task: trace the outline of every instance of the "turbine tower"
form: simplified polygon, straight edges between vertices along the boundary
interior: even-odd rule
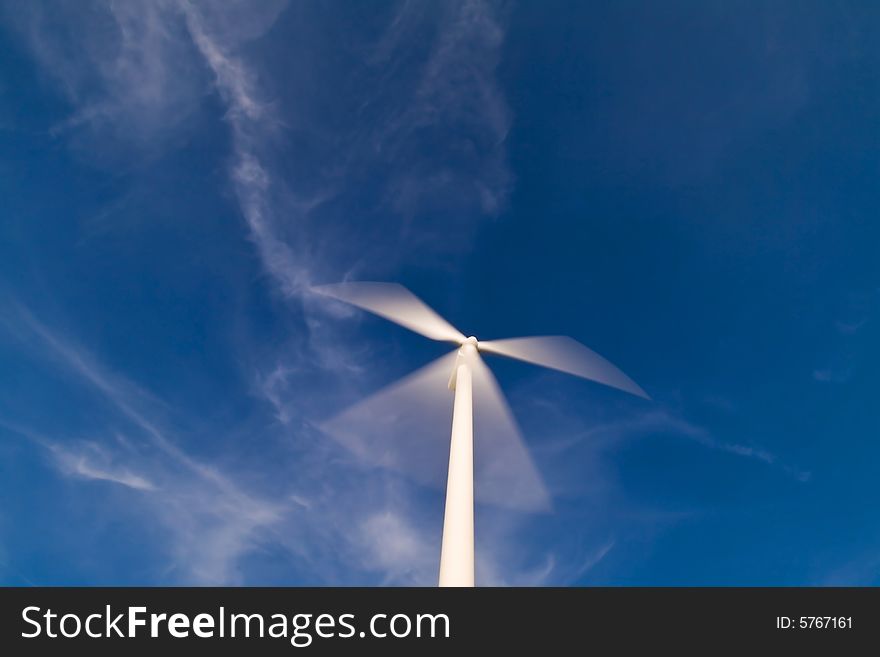
[[[475,579],[474,542],[475,459],[484,501],[532,511],[549,508],[549,498],[524,446],[513,416],[493,375],[483,362],[482,354],[504,356],[589,379],[647,399],[647,394],[631,379],[605,359],[573,339],[562,336],[544,336],[482,341],[464,335],[409,291],[394,283],[352,282],[314,287],[313,291],[366,310],[434,340],[456,343],[459,348],[322,425],[324,430],[359,455],[379,465],[406,472],[424,483],[440,483],[431,479],[438,461],[443,460],[431,441],[417,442],[419,436],[433,424],[448,427],[448,400],[441,397],[440,380],[454,393],[452,420],[445,486],[446,492],[438,586],[473,587]],[[420,411],[408,419],[407,412],[426,401],[434,403],[435,414]],[[404,430],[403,440],[398,440],[394,431]]]

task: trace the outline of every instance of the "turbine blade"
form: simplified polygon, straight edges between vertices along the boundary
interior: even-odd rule
[[[453,403],[453,394],[447,387],[456,359],[456,351],[438,359],[358,403],[318,426],[321,430],[350,450],[360,463],[397,472],[423,485],[441,490],[445,489],[449,456]],[[478,501],[524,511],[537,511],[549,508],[549,497],[524,445],[516,424],[493,376],[478,357],[473,362],[475,469],[475,497]]]
[[[563,336],[539,336],[478,342],[480,351],[508,357],[564,372],[601,383],[647,399],[651,399],[635,382],[615,366],[598,354],[571,338]]]
[[[542,478],[535,466],[517,423],[495,377],[481,358],[477,356],[471,360],[474,402],[474,442],[475,498],[483,502],[525,511],[538,512],[551,510],[551,501]]]
[[[366,282],[350,282],[312,287],[314,291],[361,308],[405,327],[426,337],[436,340],[462,343],[466,337],[412,293],[401,285],[392,283]]]
[[[448,463],[453,399],[447,385],[456,359],[455,351],[432,362],[359,402],[318,426],[321,430],[350,450],[362,464],[385,468],[402,473],[422,484],[442,489],[446,482],[446,467]]]

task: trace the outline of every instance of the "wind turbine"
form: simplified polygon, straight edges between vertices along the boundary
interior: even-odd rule
[[[459,348],[321,425],[323,429],[359,455],[378,465],[407,472],[426,483],[434,483],[430,474],[445,457],[433,441],[417,440],[430,428],[448,427],[448,397],[441,396],[441,381],[454,393],[438,586],[474,586],[475,422],[477,426],[477,468],[485,501],[533,511],[549,508],[549,496],[524,446],[516,424],[496,380],[482,360],[481,353],[504,356],[589,379],[649,399],[646,393],[631,379],[605,359],[571,338],[560,336],[526,337],[487,341],[465,336],[408,290],[397,283],[353,282],[314,287],[316,292],[376,314],[431,339],[459,344]],[[433,403],[434,414],[420,410],[425,401]],[[394,437],[394,431],[402,429],[407,435],[403,441]]]

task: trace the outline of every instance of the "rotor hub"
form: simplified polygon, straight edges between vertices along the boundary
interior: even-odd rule
[[[471,346],[479,351],[479,343],[476,337],[470,336],[462,343],[462,347]]]

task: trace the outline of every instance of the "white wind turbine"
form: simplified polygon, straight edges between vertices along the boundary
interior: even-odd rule
[[[474,510],[475,450],[477,470],[478,498],[490,503],[533,511],[549,508],[549,497],[525,447],[512,414],[495,379],[480,356],[486,353],[509,357],[585,378],[649,399],[645,392],[614,365],[571,338],[560,336],[528,337],[487,341],[465,336],[403,286],[391,283],[355,282],[315,287],[313,291],[364,309],[431,339],[459,344],[459,348],[408,376],[322,425],[323,429],[361,457],[379,466],[400,470],[425,483],[441,485],[436,468],[448,459],[445,508],[439,575],[439,586],[474,586]],[[437,428],[448,432],[448,397],[441,395],[441,384],[454,391],[451,436],[448,453],[442,440],[419,440]],[[478,440],[474,445],[475,423]]]

